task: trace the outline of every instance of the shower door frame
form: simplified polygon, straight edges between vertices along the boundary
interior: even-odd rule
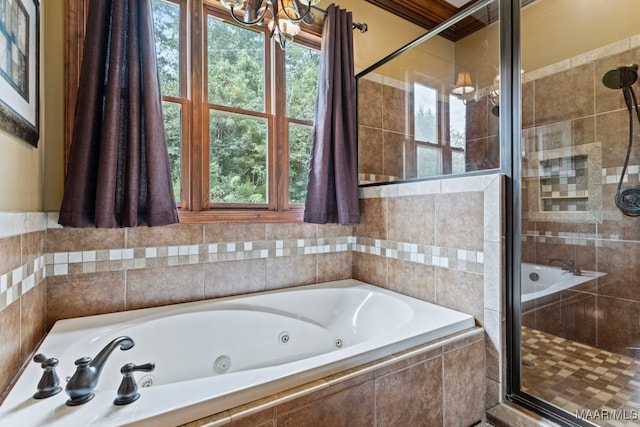
[[[506,323],[505,327],[506,343],[506,400],[513,402],[562,426],[577,427],[593,427],[593,424],[571,415],[567,412],[521,389],[521,290],[522,208],[521,192],[522,188],[521,137],[522,90],[521,73],[521,1],[509,0],[499,0],[500,10],[500,65],[501,69],[500,98],[500,125],[501,149],[503,169],[506,176],[505,248],[506,284],[505,295]]]

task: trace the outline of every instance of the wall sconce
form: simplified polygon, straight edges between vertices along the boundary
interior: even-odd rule
[[[472,93],[475,90],[472,83],[470,73],[465,71],[458,74],[455,86],[452,90],[452,93],[463,97],[468,94]]]
[[[458,74],[458,79],[456,80],[456,84],[450,92],[457,96],[466,105],[469,100],[473,98],[473,96],[469,96],[476,90],[473,86],[473,82],[471,80],[471,74],[467,71],[463,71]]]

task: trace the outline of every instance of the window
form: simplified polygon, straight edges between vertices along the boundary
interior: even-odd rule
[[[440,102],[438,90],[415,82],[414,87],[414,119],[416,151],[416,169],[418,178],[448,174],[464,173],[465,169],[465,161],[466,107],[460,98],[450,95],[447,102]],[[448,126],[444,125],[448,120]]]
[[[191,2],[184,0],[153,0],[156,42],[174,192],[181,209],[181,221],[250,220],[293,220],[301,218],[306,190],[320,56],[318,34],[301,33],[284,51],[268,38],[266,26],[247,27],[236,24],[217,1]]]

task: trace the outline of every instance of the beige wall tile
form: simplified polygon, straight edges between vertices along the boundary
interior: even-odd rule
[[[387,85],[383,85],[383,109],[382,113],[383,125],[383,129],[402,133],[405,131],[406,103],[406,91]]]
[[[435,269],[433,266],[403,261],[395,259],[388,259],[388,283],[387,287],[391,290],[423,300],[436,303]]]
[[[20,300],[21,309],[20,313],[21,352],[21,360],[25,360],[36,348],[46,333],[45,291],[46,291],[44,283],[40,283],[23,295]]]
[[[104,272],[102,273],[73,275],[67,276],[52,276],[47,278],[46,289],[46,307],[47,328],[51,327],[57,320],[62,319],[122,311],[125,309],[125,272]]]
[[[281,224],[276,223],[272,224],[266,224],[266,240],[273,240],[295,239],[308,238],[313,238],[317,237],[317,230],[318,226],[316,224],[298,223],[291,223]]]
[[[264,240],[266,235],[266,224],[211,224],[204,227],[204,243],[232,242],[255,241]]]
[[[45,231],[38,231],[21,235],[22,243],[22,259],[21,264],[26,264],[31,262],[45,253]]]
[[[267,281],[266,285],[267,289],[274,289],[307,284],[317,283],[317,255],[300,255],[296,256],[269,258],[267,260]]]
[[[50,229],[47,231],[46,248],[47,253],[75,251],[106,249],[119,249],[125,247],[125,229],[102,229],[88,228],[84,229],[72,228],[61,228],[57,229]]]
[[[600,296],[598,299],[598,313],[601,318],[601,322],[597,331],[597,338],[599,347],[613,352],[627,355],[633,357],[637,357],[637,351],[632,348],[640,348],[640,331],[637,326],[640,322],[640,302]]]
[[[535,124],[538,125],[593,115],[595,111],[594,98],[594,64],[591,63],[563,71],[550,76],[540,78],[534,82],[535,88],[535,102],[534,106],[535,116]]]
[[[352,255],[351,251],[346,251],[344,252],[340,252],[317,255],[318,265],[318,283],[351,278],[352,262]]]
[[[204,298],[203,273],[203,265],[188,265],[148,269],[132,270],[127,273],[126,310],[200,300]]]
[[[386,288],[387,284],[387,258],[377,256],[373,255],[354,252],[352,255],[353,257],[353,278],[368,283]]]
[[[399,242],[415,243],[427,245],[433,245],[435,241],[435,195],[420,195],[416,196],[394,197],[388,199],[388,240]]]
[[[358,141],[358,172],[366,174],[382,174],[383,168],[383,157],[381,156],[383,145],[383,131],[378,128],[372,128],[363,126],[359,126]]]
[[[381,239],[387,239],[387,199],[381,198],[368,198],[366,199],[360,199],[360,203],[361,223],[355,226],[355,235],[361,237],[367,237]]]
[[[599,114],[595,117],[596,131],[595,140],[602,142],[602,167],[607,168],[620,167],[623,165],[627,150],[628,133],[629,123],[628,114],[626,110],[616,110],[616,111]],[[639,150],[632,150],[629,160],[629,165],[636,165],[640,164],[640,154]],[[637,141],[640,134],[640,130],[638,126],[634,126],[634,140]]]
[[[21,241],[20,236],[11,236],[13,237],[0,238],[0,275],[11,271],[21,265]]]
[[[484,196],[482,192],[463,192],[461,193],[442,194],[436,196],[435,244],[442,247],[482,251],[484,239]]]
[[[382,153],[378,152],[375,155],[384,159],[382,166],[383,166],[381,173],[384,175],[389,176],[404,178],[404,164],[405,142],[405,135],[402,133],[387,131],[383,131],[383,149]],[[406,149],[407,153],[410,150]]]
[[[473,315],[477,323],[483,325],[484,311],[484,303],[483,292],[484,286],[483,275],[474,273],[470,273],[436,267],[436,303],[443,306],[469,314]]]
[[[453,427],[474,425],[484,417],[485,409],[486,386],[484,352],[484,342],[480,341],[444,354],[444,425]]]
[[[360,101],[358,111],[358,124],[371,127],[382,128],[382,92],[383,88],[382,84],[365,79],[358,79],[358,96]]]
[[[374,422],[374,399],[373,382],[369,381],[363,384],[343,390],[326,398],[312,403],[297,410],[278,416],[277,426],[288,427],[346,426],[372,426]]]
[[[425,426],[434,427],[443,425],[443,402],[439,397],[443,395],[442,358],[438,357],[391,374],[381,378],[376,379],[375,384],[376,426],[381,427],[410,426]]]
[[[23,362],[21,351],[20,332],[20,302],[15,302],[0,312],[0,359],[2,362],[2,369],[0,369],[0,389],[2,393],[0,400],[4,399],[4,393]]]
[[[127,233],[127,248],[184,245],[203,244],[203,228],[201,225],[189,224],[176,224],[172,225],[159,227],[136,227],[126,229]]]
[[[319,238],[332,237],[348,236],[352,236],[354,227],[355,226],[349,225],[327,224],[317,225],[317,234]]]
[[[265,290],[266,286],[266,259],[256,259],[254,260],[233,261],[210,263],[204,265],[204,294],[205,298],[210,298],[256,292]]]

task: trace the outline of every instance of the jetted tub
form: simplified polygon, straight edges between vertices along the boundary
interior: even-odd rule
[[[523,263],[521,265],[521,302],[527,302],[542,297],[554,294],[588,282],[606,275],[606,273],[583,270],[579,276],[574,275],[570,272],[554,266]]]
[[[94,357],[105,345],[118,336],[130,336],[136,345],[126,352],[116,348],[104,366],[92,400],[79,406],[66,406],[67,395],[64,391],[40,401],[32,398],[42,373],[40,363],[30,363],[0,408],[0,426],[53,426],[175,425],[201,418],[386,356],[473,327],[475,322],[471,316],[354,280],[345,280],[276,291],[58,321],[37,351],[60,360],[57,370],[63,388],[75,369],[74,360],[85,356]],[[142,397],[129,405],[119,406],[112,404],[121,380],[120,367],[131,362],[137,364],[155,362],[155,371],[134,373]]]

